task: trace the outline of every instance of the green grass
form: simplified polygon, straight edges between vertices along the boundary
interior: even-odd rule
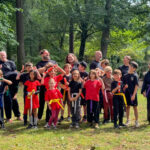
[[[90,149],[103,150],[140,150],[144,149],[145,150],[149,150],[150,148],[149,135],[150,137],[150,127],[146,120],[146,99],[142,95],[138,94],[138,98],[139,106],[138,108],[139,112],[139,118],[140,128],[134,128],[134,122],[133,109],[131,109],[131,115],[130,119],[132,123],[128,128],[114,129],[112,123],[105,125],[100,124],[100,129],[89,128],[87,124],[83,123],[80,129],[69,129],[69,122],[64,122],[59,126],[57,130],[45,130],[43,127],[45,123],[45,115],[39,123],[38,131],[33,129],[28,130],[23,126],[23,122],[17,121],[14,120],[12,124],[7,123],[5,131],[0,130],[0,150],[22,150],[22,149],[26,150],[30,149],[43,150],[47,149],[49,150],[53,150],[57,149],[62,150],[86,150]],[[21,112],[23,112],[23,104],[22,91],[20,90],[18,97],[21,108]],[[102,122],[103,115],[101,113],[100,117]],[[124,118],[124,122],[127,120]]]

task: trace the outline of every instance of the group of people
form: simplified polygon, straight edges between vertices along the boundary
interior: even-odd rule
[[[62,70],[55,61],[50,59],[50,53],[44,48],[40,53],[42,60],[34,66],[31,62],[27,62],[22,68],[20,72],[17,72],[16,67],[14,62],[7,59],[7,55],[5,51],[0,52],[0,118],[1,128],[5,128],[4,123],[4,114],[3,110],[5,109],[6,118],[8,122],[12,122],[11,117],[11,112],[13,111],[18,120],[22,120],[20,116],[19,106],[17,100],[18,86],[19,82],[22,82],[24,86],[23,92],[24,102],[24,108],[23,117],[24,125],[28,125],[26,129],[37,128],[38,121],[42,119],[45,103],[47,107],[46,112],[46,123],[44,127],[48,129],[52,128],[56,129],[58,123],[63,123],[64,117],[64,110],[67,103],[67,120],[71,121],[70,128],[79,128],[80,122],[88,122],[90,127],[99,128],[99,115],[102,109],[104,110],[104,116],[103,123],[107,123],[110,121],[114,124],[114,128],[118,128],[130,125],[130,107],[132,106],[134,110],[135,120],[135,126],[139,127],[138,116],[138,108],[137,110],[138,102],[137,98],[138,82],[138,76],[136,70],[139,66],[135,61],[131,61],[131,56],[125,56],[123,60],[123,65],[113,70],[108,59],[102,59],[102,55],[101,51],[95,51],[95,60],[90,65],[90,69],[89,74],[86,70],[88,65],[85,61],[79,62],[74,54],[70,53],[67,55],[65,64]],[[147,99],[147,117],[150,125],[150,63],[149,65],[149,70],[145,76],[141,92]],[[126,122],[124,125],[123,120],[124,112],[126,112]],[[59,114],[60,112],[60,117],[58,120]]]

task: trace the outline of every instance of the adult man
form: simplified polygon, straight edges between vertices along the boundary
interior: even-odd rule
[[[13,83],[13,84],[9,86],[9,91],[8,88],[4,95],[4,104],[6,116],[7,120],[11,122],[11,110],[12,108],[15,116],[16,117],[20,120],[21,120],[20,115],[19,107],[17,99],[18,86],[18,82],[16,80],[17,73],[16,70],[16,66],[14,62],[10,60],[7,59],[7,55],[5,51],[1,51],[0,54],[0,68],[3,72],[4,77],[7,79],[11,80]]]
[[[49,66],[50,67],[52,64],[56,64],[56,63],[55,61],[50,59],[50,53],[45,49],[44,49],[40,51],[40,53],[42,60],[39,62],[38,62],[36,66],[38,70],[41,74],[45,72]],[[40,106],[38,112],[38,119],[41,119],[43,114],[45,101],[44,97],[45,95],[45,87],[43,86],[41,86],[40,93],[40,101],[39,99]],[[49,114],[49,109],[47,109],[46,114],[46,122],[50,121],[48,120],[49,118],[50,112]]]
[[[91,62],[93,63],[90,64],[90,70],[93,69],[99,68],[102,69],[100,62],[100,61],[102,58],[102,52],[100,51],[96,51],[95,54],[95,60]]]

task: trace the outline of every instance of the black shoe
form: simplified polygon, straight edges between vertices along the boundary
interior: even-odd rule
[[[5,129],[5,128],[4,124],[1,124],[1,129]]]
[[[119,129],[119,126],[116,124],[114,124],[114,127],[115,129]]]
[[[33,128],[33,125],[29,124],[27,128],[25,129],[29,129]]]
[[[59,120],[57,121],[59,122],[61,122],[65,119],[64,118],[62,115]]]
[[[122,123],[118,125],[121,127],[125,127],[126,125]]]
[[[24,122],[24,126],[28,125],[27,124],[27,122]]]
[[[109,123],[109,120],[104,119],[103,122],[103,124]]]

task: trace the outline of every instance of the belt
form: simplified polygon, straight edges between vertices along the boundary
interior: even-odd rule
[[[60,102],[59,103],[60,99],[53,99],[51,100],[50,100],[49,104],[56,103],[58,103],[59,106],[64,110],[64,109]]]
[[[119,95],[123,97],[124,102],[127,108],[127,103],[126,98],[124,93],[117,93],[113,95]]]

